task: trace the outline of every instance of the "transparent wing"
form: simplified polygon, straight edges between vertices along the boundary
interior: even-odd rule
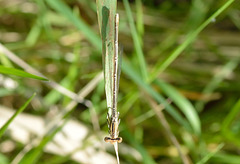
[[[118,73],[117,78],[118,76],[117,87],[118,85],[117,90],[117,94],[118,96],[119,84],[119,83],[121,71],[122,60],[123,46],[120,46],[118,53],[119,54],[118,57],[119,58],[118,61],[118,71],[117,71]]]
[[[105,90],[106,94],[107,108],[110,109],[113,107],[113,98],[112,100],[113,94],[113,78],[114,74],[113,76],[114,63],[112,51],[109,53],[108,51],[110,47],[113,47],[110,45],[105,45],[109,48],[106,48],[106,53],[104,63],[104,68]],[[109,114],[111,114],[110,112]]]
[[[119,87],[120,77],[121,71],[122,57],[122,46],[121,48],[118,52],[118,63],[116,64],[117,66],[116,70],[117,68],[117,73],[116,78],[117,76],[116,83],[117,83],[116,86],[116,91],[115,92],[116,96],[114,98],[116,99],[112,101],[115,102],[116,102],[116,113],[117,111],[117,107],[118,97]]]
[[[119,14],[116,14],[115,16],[114,33],[114,56],[113,79],[113,94],[112,92],[113,98],[113,107],[112,109],[113,113],[113,117],[118,117],[117,106],[118,91],[119,85],[119,61],[118,44],[118,34],[119,18]]]

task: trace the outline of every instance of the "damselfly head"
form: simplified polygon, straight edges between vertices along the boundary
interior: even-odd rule
[[[109,143],[114,144],[116,142],[121,143],[122,141],[122,137],[113,138],[107,137],[105,137],[104,140],[106,143],[111,142]]]

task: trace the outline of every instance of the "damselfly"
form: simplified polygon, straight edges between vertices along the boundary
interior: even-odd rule
[[[115,15],[114,30],[114,53],[113,60],[107,61],[106,59],[105,67],[109,68],[104,70],[108,70],[105,73],[105,87],[107,100],[108,108],[107,120],[109,131],[109,133],[110,137],[106,137],[104,138],[105,142],[109,142],[115,145],[122,142],[122,138],[120,137],[119,136],[119,125],[120,121],[119,117],[119,113],[117,109],[117,103],[119,84],[119,80],[120,76],[121,68],[120,66],[121,62],[120,56],[118,52],[118,33],[119,19],[119,15],[117,14]],[[118,146],[115,146],[115,150],[116,148]],[[109,55],[111,54],[106,54]]]

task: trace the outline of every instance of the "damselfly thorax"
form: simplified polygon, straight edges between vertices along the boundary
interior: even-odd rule
[[[120,119],[118,119],[119,113],[116,113],[118,114],[114,117],[113,115],[113,117],[109,117],[109,114],[107,118],[109,131],[110,137],[105,137],[104,140],[105,142],[109,142],[113,144],[116,142],[120,143],[122,142],[122,138],[117,136],[119,135],[119,127]]]

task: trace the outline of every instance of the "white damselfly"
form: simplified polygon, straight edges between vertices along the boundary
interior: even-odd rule
[[[119,14],[115,14],[114,31],[114,44],[113,57],[109,57],[104,61],[105,69],[105,86],[107,102],[108,107],[107,120],[109,131],[109,135],[111,136],[104,138],[105,142],[108,142],[113,144],[116,152],[118,162],[119,164],[118,149],[118,143],[122,143],[122,139],[123,138],[119,137],[119,125],[120,121],[119,117],[119,113],[117,109],[117,102],[119,85],[119,81],[121,69],[120,65],[121,63],[121,58],[120,60],[121,55],[119,55],[118,50],[118,36],[119,18]],[[108,54],[108,52],[106,52],[106,57],[107,55],[111,55],[113,54]]]

